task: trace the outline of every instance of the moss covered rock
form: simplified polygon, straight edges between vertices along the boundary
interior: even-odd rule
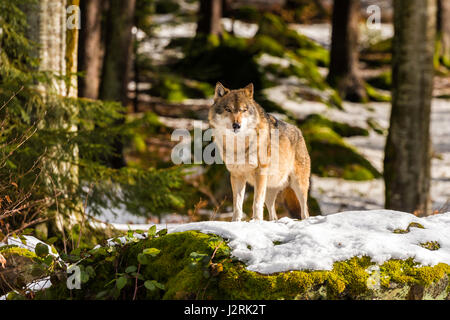
[[[13,288],[21,287],[37,278],[32,275],[34,261],[37,257],[34,253],[26,249],[15,247],[6,247],[0,248],[0,252],[4,257],[6,261],[5,269],[0,268],[0,296],[8,292]]]
[[[448,298],[450,288],[448,278],[450,267],[444,264],[439,264],[433,267],[421,267],[412,260],[390,260],[380,265],[373,263],[369,257],[355,257],[350,260],[335,262],[331,271],[294,271],[265,275],[247,270],[243,263],[232,258],[225,239],[212,234],[205,234],[193,231],[170,233],[111,247],[101,247],[90,251],[79,264],[90,276],[82,285],[80,290],[68,291],[65,281],[54,283],[52,287],[37,294],[37,299],[65,299],[71,297],[75,299],[256,299],[443,299]]]
[[[180,102],[190,98],[193,99],[197,99],[207,98],[213,95],[214,91],[211,85],[207,83],[185,79],[175,75],[167,74],[156,75],[156,77],[153,81],[153,85],[149,92],[151,95],[161,97],[170,102]]]
[[[313,115],[309,117],[300,125],[311,157],[312,173],[325,177],[337,177],[349,180],[363,181],[381,177],[380,172],[353,147],[348,144],[343,140],[342,136],[367,135],[367,130],[331,121],[319,115]]]
[[[0,265],[0,295],[3,295],[14,290],[24,292],[28,285],[39,279],[46,277],[49,273],[57,268],[56,256],[48,251],[50,250],[48,246],[42,243],[38,243],[34,251],[14,245],[7,245],[0,248],[0,254],[5,258],[6,262],[4,268]]]

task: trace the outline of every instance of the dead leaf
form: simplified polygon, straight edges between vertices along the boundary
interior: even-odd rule
[[[6,262],[7,262],[5,258],[4,258],[2,254],[0,254],[0,265],[4,268],[6,268]]]
[[[12,201],[8,195],[6,195],[5,198],[7,201],[7,202],[11,204],[12,202]]]

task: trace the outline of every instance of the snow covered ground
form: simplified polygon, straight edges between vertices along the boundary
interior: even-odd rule
[[[384,208],[384,183],[382,179],[365,182],[360,182],[329,178],[313,177],[312,193],[318,200],[325,215],[344,210],[363,210]],[[450,100],[434,99],[432,107],[432,116],[431,133],[435,157],[432,160],[432,179],[431,186],[432,208],[439,211],[449,209],[450,203]],[[359,105],[359,112],[356,108],[350,112],[343,112],[336,110],[322,113],[333,120],[359,125],[363,118],[373,118],[384,129],[388,129],[388,120],[390,109],[389,103],[374,103],[372,109],[368,109],[363,106]],[[384,148],[386,138],[382,135],[372,133],[367,137],[354,137],[344,139],[350,144],[356,147],[380,172],[383,166]],[[346,119],[340,117],[344,115]]]
[[[348,259],[356,256],[360,257],[367,256],[371,257],[373,262],[380,264],[391,259],[402,259],[413,258],[417,262],[423,265],[435,265],[439,263],[450,263],[450,213],[436,215],[425,218],[418,218],[410,214],[395,211],[381,210],[359,211],[337,213],[333,215],[314,217],[301,221],[283,218],[276,222],[220,222],[216,221],[192,223],[170,228],[168,232],[178,232],[192,230],[197,230],[206,233],[214,233],[229,240],[228,244],[232,250],[232,255],[245,263],[249,270],[267,274],[295,270],[331,270],[334,262]],[[441,247],[436,250],[430,250],[425,248],[420,244],[436,242]],[[425,228],[408,227],[412,222],[419,224]],[[408,233],[399,233],[394,231],[408,229]]]

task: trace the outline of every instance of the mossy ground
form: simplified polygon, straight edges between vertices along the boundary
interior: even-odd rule
[[[378,267],[379,277],[374,280],[380,284],[378,289],[370,285],[373,275],[369,268],[376,265],[367,257],[355,257],[346,261],[335,262],[332,271],[295,271],[266,275],[247,270],[244,264],[230,257],[230,251],[224,239],[214,235],[209,235],[192,231],[164,235],[151,239],[137,241],[114,249],[101,248],[91,252],[91,256],[84,259],[79,263],[85,270],[91,268],[94,275],[83,284],[81,290],[67,290],[65,282],[54,283],[53,287],[38,294],[37,299],[51,298],[58,299],[93,299],[97,298],[112,299],[131,299],[133,296],[138,299],[321,299],[367,299],[378,298],[396,288],[407,288],[393,297],[406,299],[408,295],[404,293],[414,286],[428,287],[450,275],[450,266],[441,263],[433,267],[420,267],[411,259],[405,260],[389,260]],[[121,274],[125,273],[127,268],[137,265],[141,276],[136,279],[130,276],[122,290],[118,289],[109,283]],[[155,248],[161,251],[148,264],[139,266],[139,254],[146,248]],[[142,281],[150,279],[161,284],[164,289],[148,290],[142,286]],[[446,290],[440,296],[447,296]],[[138,289],[135,295],[136,283]],[[113,286],[109,292],[108,286]]]
[[[349,136],[360,135],[365,136],[369,133],[365,129],[331,121],[319,115],[314,115],[307,118],[300,126],[303,134],[310,154],[312,167],[312,173],[325,177],[338,177],[350,180],[362,181],[382,177],[377,169],[354,148],[346,143],[341,136]]]
[[[47,267],[43,265],[44,259],[40,258],[33,252],[27,249],[11,245],[0,247],[0,252],[6,260],[6,268],[0,268],[0,296],[8,292],[13,288],[18,289],[40,277],[45,271]]]

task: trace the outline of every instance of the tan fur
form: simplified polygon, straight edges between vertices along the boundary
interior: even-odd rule
[[[246,183],[254,185],[253,220],[263,220],[264,203],[269,211],[269,220],[276,220],[275,202],[278,194],[282,191],[288,209],[292,217],[304,219],[309,218],[307,203],[310,173],[310,158],[301,131],[295,126],[279,120],[265,112],[261,106],[254,101],[252,83],[243,89],[229,90],[219,83],[216,86],[214,103],[209,112],[209,122],[216,132],[215,141],[218,146],[225,164],[230,173],[233,192],[233,221],[241,221],[243,213],[242,209]],[[278,150],[271,144],[274,132],[278,132]],[[229,159],[236,159],[238,155],[245,156],[245,163],[233,163]],[[245,136],[245,144],[241,144],[241,150],[236,145],[236,141]],[[248,161],[255,154],[256,163]],[[227,148],[227,140],[234,143]]]

